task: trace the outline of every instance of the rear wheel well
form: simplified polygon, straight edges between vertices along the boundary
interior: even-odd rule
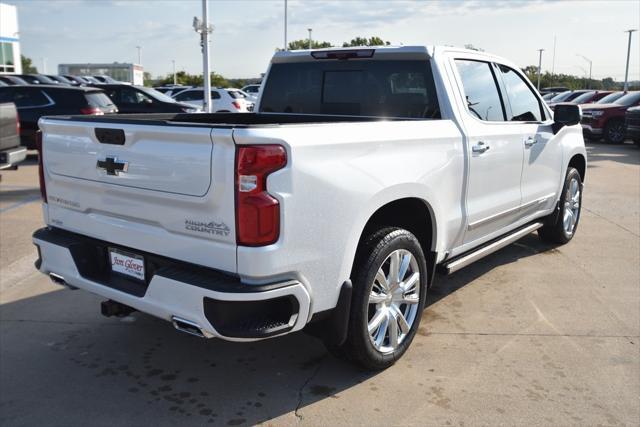
[[[568,166],[574,168],[579,172],[582,182],[586,181],[585,180],[586,168],[586,162],[585,158],[581,155],[579,154],[575,154],[570,160]]]
[[[432,250],[432,245],[435,236],[435,221],[433,220],[431,210],[425,201],[417,198],[405,198],[393,201],[379,208],[371,217],[365,226],[360,238],[358,248],[360,248],[362,243],[370,234],[383,227],[387,227],[391,226],[405,229],[413,234],[418,239],[426,258]]]

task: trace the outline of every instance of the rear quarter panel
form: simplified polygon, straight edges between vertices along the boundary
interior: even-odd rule
[[[236,144],[281,144],[287,149],[288,163],[285,168],[270,175],[267,184],[269,192],[281,202],[281,236],[276,244],[260,248],[237,247],[238,272],[245,282],[261,283],[281,278],[296,278],[306,285],[312,297],[314,313],[332,308],[336,305],[339,288],[350,276],[357,245],[365,225],[376,210],[394,200],[410,197],[422,199],[429,205],[437,221],[435,233],[438,238],[431,249],[446,248],[455,237],[462,224],[463,146],[459,130],[451,120],[428,121],[385,121],[365,123],[343,123],[302,125],[266,128],[235,129],[233,137]]]

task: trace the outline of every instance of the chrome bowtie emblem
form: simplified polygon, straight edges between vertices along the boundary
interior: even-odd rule
[[[121,162],[115,157],[107,157],[103,160],[97,160],[97,168],[105,170],[107,173],[107,175],[112,175],[116,176],[123,172],[127,172],[128,168],[128,162]]]

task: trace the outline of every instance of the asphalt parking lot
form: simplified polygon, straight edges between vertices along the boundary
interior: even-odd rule
[[[449,277],[438,277],[418,335],[405,357],[390,369],[377,373],[364,372],[327,354],[320,342],[302,333],[247,345],[194,338],[176,332],[169,323],[137,313],[124,319],[103,318],[99,312],[100,297],[61,289],[33,269],[36,253],[30,239],[32,231],[42,226],[36,164],[33,160],[16,171],[3,171],[0,190],[0,425],[242,425],[246,424],[373,425],[639,425],[640,412],[640,149],[630,144],[615,146],[596,143],[588,145],[589,163],[582,215],[577,237],[567,246],[555,247],[542,244],[534,234]]]

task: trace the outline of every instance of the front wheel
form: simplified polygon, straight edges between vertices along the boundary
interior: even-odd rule
[[[427,285],[427,273],[426,260],[419,242],[413,234],[404,229],[389,227],[373,232],[359,248],[352,276],[353,284],[353,293],[347,338],[344,344],[338,348],[329,348],[334,353],[348,358],[368,369],[377,370],[389,367],[404,354],[415,336],[424,308]]]
[[[613,144],[620,144],[624,142],[625,136],[625,127],[623,122],[619,120],[611,121],[605,126],[604,133],[604,137],[607,142]]]
[[[574,236],[578,226],[581,212],[581,205],[583,185],[579,172],[574,167],[569,167],[566,176],[557,212],[547,218],[544,225],[538,231],[538,235],[542,240],[547,242],[564,244],[569,242]]]

